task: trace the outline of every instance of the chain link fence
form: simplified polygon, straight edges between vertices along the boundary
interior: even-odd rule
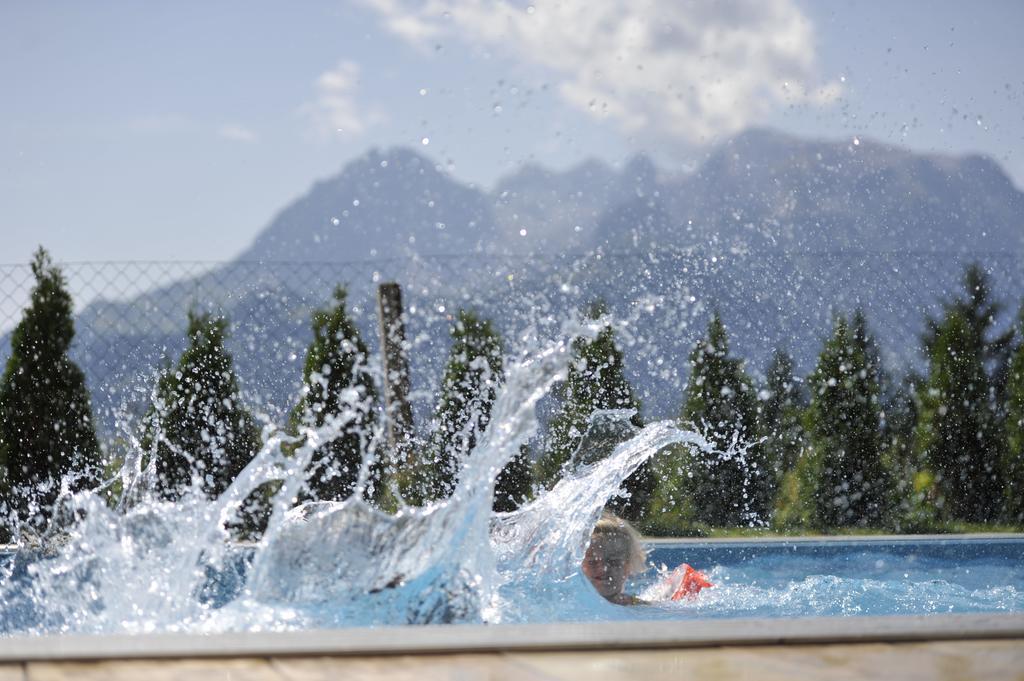
[[[976,261],[990,274],[994,296],[1005,306],[999,325],[1009,324],[1024,296],[1024,258],[1015,253],[779,253],[767,255],[660,250],[651,252],[509,257],[484,255],[396,259],[342,263],[310,262],[76,262],[60,264],[75,302],[76,336],[71,355],[86,372],[99,422],[109,431],[126,416],[144,411],[156,370],[177,358],[184,346],[188,310],[199,309],[225,315],[232,325],[229,346],[248,400],[274,419],[291,407],[297,397],[312,311],[325,304],[338,284],[348,287],[350,312],[373,350],[377,342],[375,288],[383,280],[403,284],[415,404],[421,417],[429,408],[447,354],[450,319],[459,308],[471,308],[494,320],[504,336],[509,353],[523,349],[529,336],[557,335],[561,323],[592,301],[603,300],[618,319],[627,320],[620,333],[629,372],[649,416],[675,415],[685,387],[689,349],[704,331],[707,318],[716,309],[727,324],[734,354],[747,360],[748,370],[756,376],[777,347],[793,353],[799,371],[809,371],[836,314],[864,308],[890,371],[921,368],[920,338],[927,316],[939,314],[942,301],[961,294],[963,268]],[[10,334],[27,304],[34,280],[29,264],[0,265],[0,361],[10,353]]]

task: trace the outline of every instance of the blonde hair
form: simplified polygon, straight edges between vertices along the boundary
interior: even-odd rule
[[[591,541],[597,536],[621,538],[624,542],[624,546],[626,554],[626,574],[629,575],[644,571],[646,567],[646,552],[642,544],[639,533],[625,520],[605,510],[593,530]]]

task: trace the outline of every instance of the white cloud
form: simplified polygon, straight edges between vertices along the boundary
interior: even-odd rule
[[[228,140],[246,143],[251,143],[257,141],[258,137],[256,133],[250,129],[240,125],[234,124],[225,124],[219,128],[218,135]]]
[[[368,120],[361,115],[356,105],[354,94],[359,81],[360,65],[343,59],[335,68],[320,75],[315,82],[316,96],[315,100],[303,106],[303,110],[313,121],[319,131],[330,134],[341,132],[349,134],[359,134],[367,128]]]
[[[508,0],[362,0],[379,13],[388,29],[409,42],[421,45],[447,36],[502,50],[514,58],[551,69],[558,76],[558,92],[570,104],[593,115],[613,119],[627,133],[692,144],[733,133],[755,122],[777,107],[792,104],[827,105],[842,93],[837,82],[819,82],[813,27],[792,0],[729,0],[721,2],[676,0],[590,0],[536,1],[534,6]]]
[[[406,8],[402,0],[363,0],[364,3],[375,9],[384,17],[388,29],[397,35],[411,42],[419,42],[438,37],[443,33],[444,29],[437,24],[436,20],[425,13],[416,13]]]

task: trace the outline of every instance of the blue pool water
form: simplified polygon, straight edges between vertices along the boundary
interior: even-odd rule
[[[937,613],[1024,612],[1024,538],[1015,538],[871,540],[684,543],[656,545],[650,555],[651,561],[672,567],[684,561],[705,572],[716,587],[705,590],[693,601],[676,603],[664,609],[680,617],[777,617],[922,614]],[[639,592],[658,578],[653,569],[633,582],[633,589]]]
[[[634,579],[628,587],[639,594],[659,581],[659,566],[674,567],[684,561],[705,572],[716,586],[703,590],[696,599],[656,603],[648,607],[598,607],[599,598],[582,609],[566,608],[564,619],[580,619],[583,612],[600,619],[700,619],[704,618],[846,616],[1005,612],[1024,612],[1024,537],[974,539],[820,540],[656,543],[649,548],[650,570]],[[206,585],[193,596],[215,610],[233,602],[243,592],[252,553],[242,550],[219,570],[208,570]],[[18,601],[15,590],[6,589],[7,600],[0,605],[0,632],[21,629],[26,617],[34,620],[28,603]],[[14,554],[0,552],[0,569],[10,580],[20,576],[10,573]],[[583,593],[589,588],[581,576],[576,584]]]

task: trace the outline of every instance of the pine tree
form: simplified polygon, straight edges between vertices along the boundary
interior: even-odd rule
[[[573,357],[566,379],[557,389],[558,407],[549,424],[543,452],[534,465],[534,480],[549,489],[561,478],[562,470],[580,446],[595,411],[603,410],[634,410],[635,414],[630,420],[634,427],[643,427],[639,402],[624,373],[623,354],[616,344],[614,328],[606,321],[594,339],[578,338],[572,343]],[[635,522],[645,515],[653,489],[654,477],[647,462],[624,482],[623,487],[627,496],[612,501],[611,508],[620,515]],[[601,451],[587,452],[589,459],[607,456],[622,438],[612,433],[602,439]],[[590,318],[596,320],[604,314],[603,305],[597,304],[590,309]]]
[[[895,463],[899,461],[901,466],[914,468],[920,464],[913,452],[914,432],[917,420],[918,398],[924,379],[915,372],[908,372],[899,383],[892,381],[883,381],[881,385],[883,414],[882,429],[884,446]]]
[[[1024,525],[1024,304],[1022,304],[1018,317],[1017,329],[1020,340],[1012,353],[1007,370],[1006,433],[1006,443],[1004,465],[1004,517],[1006,521],[1018,526]]]
[[[482,319],[471,311],[461,310],[451,331],[453,341],[442,382],[440,397],[434,416],[435,427],[420,460],[416,461],[403,493],[409,503],[419,504],[449,497],[456,487],[459,465],[475,448],[479,437],[488,427],[499,387],[504,379],[503,352],[501,338],[489,320]],[[500,473],[496,482],[494,504],[495,510],[514,510],[529,495],[530,481],[528,461],[525,452],[520,452]]]
[[[985,367],[994,367],[994,373],[989,384],[1000,403],[1006,383],[1005,372],[1014,334],[1013,327],[993,337],[989,337],[1004,307],[999,302],[992,299],[992,289],[988,274],[979,264],[975,263],[966,267],[963,278],[963,285],[966,296],[947,301],[943,304],[943,319],[936,320],[930,317],[926,320],[926,331],[921,340],[928,357],[942,330],[944,318],[953,311],[963,316],[974,338],[979,339],[981,360]]]
[[[972,265],[964,276],[967,298],[946,303],[942,321],[929,320],[929,333],[924,340],[929,360],[929,374],[919,399],[921,405],[915,440],[915,449],[929,464],[936,479],[942,509],[951,518],[974,522],[986,522],[995,519],[999,509],[1004,438],[1001,433],[999,400],[986,366],[996,360],[1010,339],[1005,333],[993,340],[987,339],[1000,307],[989,300],[990,291],[984,271]]]
[[[761,446],[764,452],[764,459],[769,469],[773,471],[776,481],[781,481],[783,475],[794,467],[803,448],[805,435],[802,420],[803,411],[806,407],[806,399],[800,383],[793,375],[793,361],[787,352],[776,350],[767,371],[765,384],[759,396],[757,426],[758,433],[763,440]]]
[[[199,478],[201,491],[212,498],[223,493],[252,458],[259,446],[259,432],[251,415],[242,403],[231,357],[223,347],[229,323],[224,319],[190,311],[188,317],[188,346],[174,369],[169,368],[162,373],[156,389],[157,401],[147,415],[141,440],[144,449],[156,455],[157,490],[165,499],[178,499],[190,486],[194,475]]]
[[[303,372],[303,396],[292,412],[290,424],[294,433],[303,425],[321,428],[328,420],[347,412],[354,412],[354,417],[343,425],[337,437],[323,444],[314,452],[307,474],[307,491],[310,498],[318,500],[343,500],[349,496],[357,479],[363,456],[377,420],[377,392],[371,377],[365,369],[368,351],[346,309],[347,292],[342,286],[334,290],[334,303],[332,307],[314,312],[312,319],[313,339],[307,351]]]
[[[717,526],[749,525],[754,519],[767,520],[770,515],[772,494],[775,482],[774,472],[766,465],[764,449],[753,442],[757,435],[757,405],[752,383],[744,369],[742,360],[730,356],[727,331],[719,315],[715,313],[709,323],[707,336],[696,344],[690,356],[691,372],[681,416],[684,423],[700,429],[719,451],[726,451],[732,444],[735,435],[740,442],[749,444],[744,461],[739,458],[724,459],[717,453],[691,452],[683,485],[692,520],[699,523]]]
[[[892,475],[894,487],[894,503],[899,512],[893,518],[895,531],[916,532],[932,532],[936,519],[934,503],[929,497],[933,492],[932,477],[928,470],[927,462],[915,452],[915,433],[919,403],[918,399],[924,379],[914,372],[910,372],[898,383],[883,380],[881,385],[882,421],[881,425],[883,450],[886,464]]]
[[[40,246],[31,265],[35,281],[30,303],[12,335],[11,350],[0,385],[0,476],[6,471],[5,479],[0,479],[0,487],[10,509],[16,511],[20,520],[40,530],[45,524],[59,493],[61,478],[72,473],[77,476],[73,490],[92,485],[98,472],[100,449],[94,428],[89,396],[83,372],[67,355],[74,335],[72,303],[63,274],[52,262],[48,253]],[[34,514],[31,510],[33,500],[40,513]]]
[[[807,413],[807,426],[810,447],[798,466],[803,499],[810,513],[809,522],[820,528],[859,526],[879,526],[888,520],[893,498],[892,477],[884,463],[880,426],[881,410],[879,401],[878,365],[870,350],[873,344],[867,334],[862,315],[858,314],[852,327],[842,315],[836,319],[832,337],[827,341],[809,381],[811,389],[811,403]]]
[[[524,446],[503,469],[496,480],[493,504],[493,510],[497,512],[510,512],[517,509],[530,498],[532,490],[532,470],[528,446]]]
[[[420,503],[449,497],[455,488],[460,464],[476,445],[477,439],[487,427],[498,387],[503,379],[503,356],[500,338],[489,320],[482,319],[470,311],[461,310],[451,330],[453,342],[442,381],[440,397],[434,416],[435,426],[422,459],[416,462],[418,481],[416,489],[410,491],[410,500]]]

